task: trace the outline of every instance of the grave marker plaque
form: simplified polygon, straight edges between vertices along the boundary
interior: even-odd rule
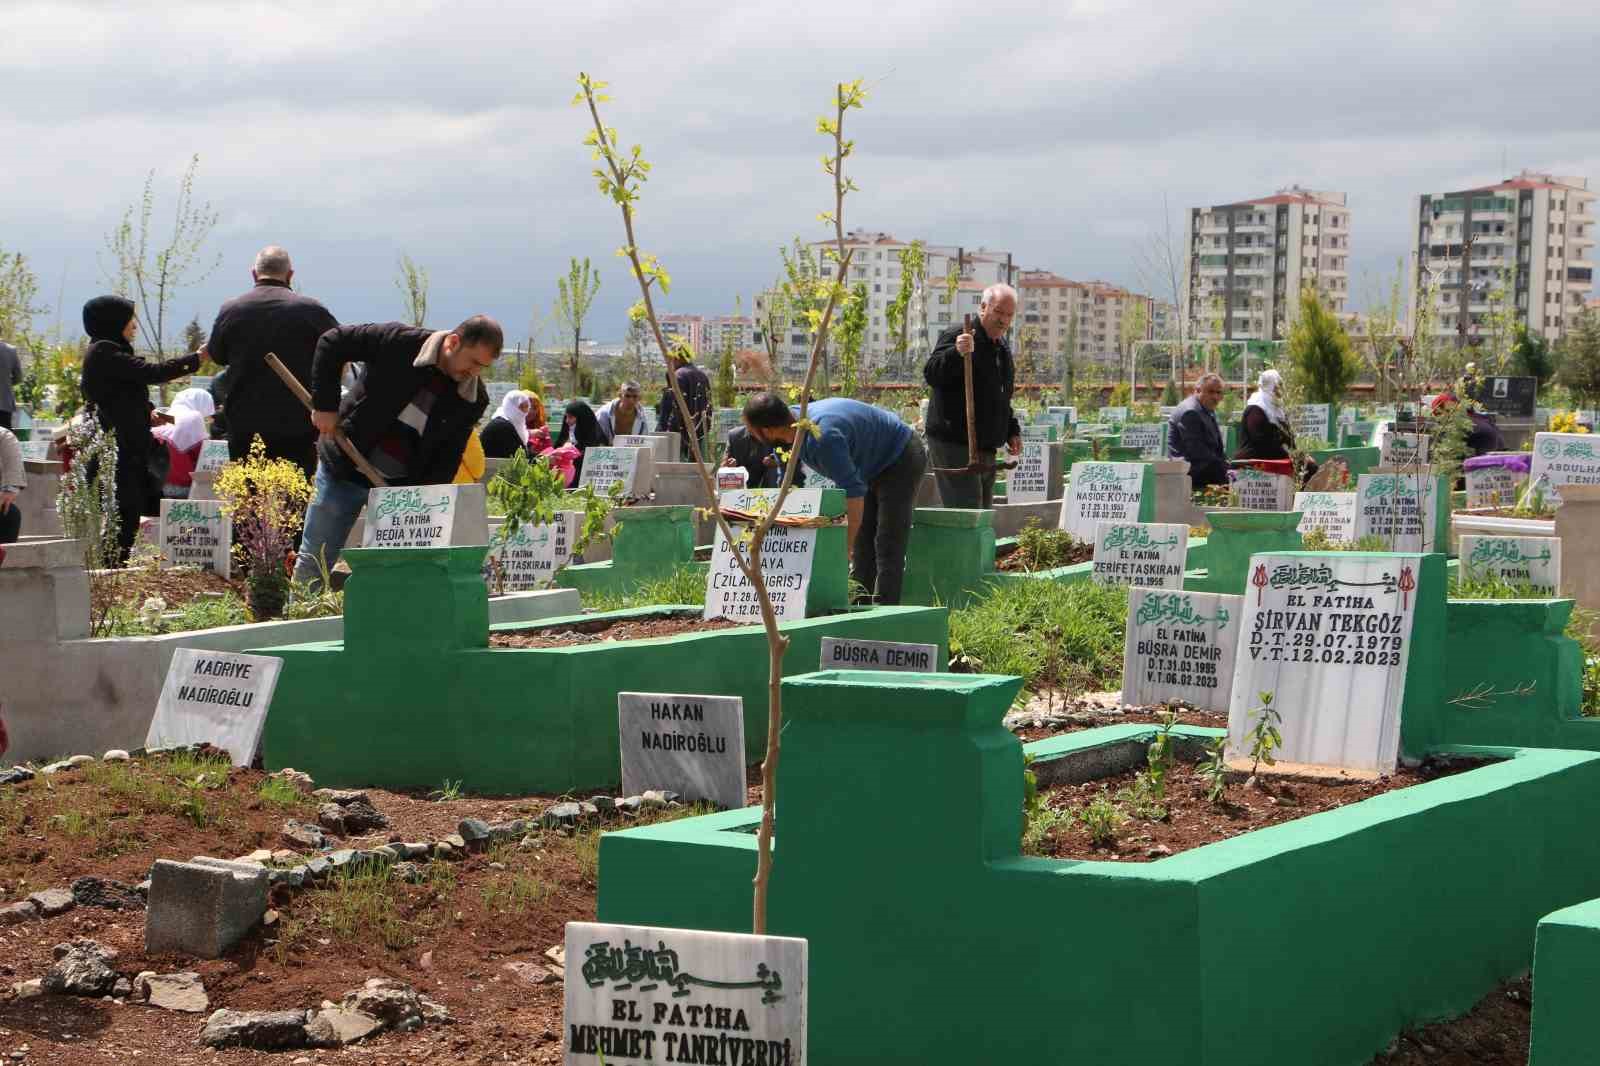
[[[635,796],[647,790],[669,790],[679,793],[687,803],[707,801],[729,810],[747,805],[742,697],[732,696],[667,694],[624,691],[618,694],[622,794]]]
[[[1100,521],[1097,527],[1091,577],[1097,583],[1111,585],[1134,585],[1151,588],[1182,589],[1187,554],[1188,526],[1180,523],[1148,523]]]
[[[1418,476],[1399,474],[1361,474],[1357,480],[1356,538],[1372,535],[1383,537],[1389,550],[1399,552],[1419,552],[1436,549],[1437,543],[1438,480],[1430,472]]]
[[[612,446],[619,448],[641,448],[650,449],[656,462],[676,462],[678,457],[672,454],[672,437],[667,434],[633,433],[635,434],[618,434],[613,438]]]
[[[1081,461],[1072,465],[1070,482],[1062,507],[1059,526],[1081,542],[1092,543],[1100,521],[1138,522],[1143,516],[1143,497],[1149,465],[1142,463]]]
[[[557,512],[556,521],[549,523],[526,523],[505,542],[493,545],[487,554],[485,562],[485,578],[490,581],[493,571],[492,563],[497,561],[505,577],[504,588],[506,592],[530,591],[551,587],[556,572],[570,562],[583,518],[581,512]]]
[[[1600,439],[1590,434],[1575,434],[1542,432],[1536,434],[1530,473],[1533,483],[1543,481],[1553,502],[1560,503],[1559,487],[1572,484],[1585,485],[1600,484]]]
[[[599,494],[608,494],[615,483],[621,482],[623,496],[642,497],[647,494],[654,476],[654,447],[620,447],[590,447],[584,452],[582,468],[577,487],[591,487]]]
[[[423,548],[443,547],[451,545],[459,486],[447,485],[381,486],[370,489],[362,547],[390,547]]]
[[[1557,597],[1560,583],[1560,562],[1561,540],[1555,537],[1509,536],[1505,537],[1462,534],[1459,546],[1459,563],[1464,579],[1481,581],[1497,579],[1518,586],[1532,586],[1533,595]]]
[[[1484,410],[1496,416],[1499,421],[1533,421],[1536,407],[1537,378],[1530,376],[1499,376],[1477,379],[1470,398],[1479,402]]]
[[[1035,423],[1020,427],[1020,436],[1024,444],[1031,441],[1050,442],[1057,439],[1057,426],[1043,423]]]
[[[1197,708],[1222,713],[1228,709],[1242,618],[1243,597],[1208,593],[1173,592],[1134,587],[1129,594],[1121,702],[1140,707],[1179,699]]]
[[[1016,466],[1006,471],[1007,502],[1012,504],[1043,501],[1049,498],[1049,481],[1048,442],[1024,439]]]
[[[18,441],[22,457],[26,461],[48,461],[51,444],[51,439],[33,439]]]
[[[776,499],[779,490],[775,488],[746,488],[722,492],[719,497],[719,504],[722,509],[754,514],[767,513]],[[809,486],[804,488],[791,488],[779,512],[779,517],[815,518],[821,516],[823,489]]]
[[[836,669],[931,673],[940,671],[939,649],[937,644],[889,642],[851,638],[823,637],[821,643],[819,669],[826,670]]]
[[[1142,460],[1155,460],[1167,458],[1169,423],[1163,422],[1140,422],[1128,423],[1123,426],[1121,441],[1122,447],[1139,447]]]
[[[231,520],[223,513],[220,501],[163,499],[161,503],[159,534],[163,568],[186,566],[212,571],[226,578],[230,576],[232,535]]]
[[[1281,762],[1387,773],[1395,769],[1399,747],[1401,710],[1421,568],[1419,555],[1336,553],[1324,555],[1261,554],[1251,558],[1239,654],[1231,691],[1227,753],[1230,758],[1249,758],[1250,736],[1263,693],[1273,693],[1273,706],[1282,717],[1283,747],[1274,755]]]
[[[147,747],[171,747],[205,742],[228,751],[235,766],[251,766],[258,748],[270,702],[283,661],[275,656],[260,656],[180,647],[174,652],[145,742]]]
[[[229,443],[225,440],[209,439],[203,442],[195,468],[195,473],[217,473],[230,459]]]
[[[1464,472],[1466,497],[1467,509],[1506,508],[1515,506],[1522,475],[1506,467],[1496,466],[1475,468]]]
[[[1349,542],[1355,540],[1357,500],[1356,492],[1298,492],[1294,497],[1293,510],[1303,512],[1297,531],[1303,535],[1319,529],[1333,542]]]
[[[779,622],[806,618],[806,599],[815,556],[817,529],[774,525],[761,543],[761,572]],[[760,622],[761,617],[757,593],[737,563],[733,549],[719,526],[707,579],[707,593],[704,614],[705,619],[724,618],[742,622]]]
[[[717,468],[716,477],[718,492],[744,489],[747,485],[748,479],[748,471],[742,466],[725,466]]]
[[[807,1061],[808,944],[804,939],[718,932],[574,922],[565,927],[564,1066],[651,1062],[711,1062],[803,1066]]]
[[[1305,404],[1290,407],[1288,411],[1292,431],[1298,440],[1310,440],[1331,441],[1330,404]]]
[[[1383,436],[1380,451],[1380,465],[1391,466],[1414,466],[1428,464],[1430,440],[1426,434],[1391,431]]]
[[[1232,472],[1235,476],[1234,486],[1239,495],[1240,507],[1245,509],[1271,511],[1289,511],[1294,489],[1293,478],[1285,475],[1275,474],[1248,467],[1242,467]]]
[[[1127,422],[1129,414],[1129,408],[1125,405],[1117,406],[1104,406],[1099,409],[1097,416],[1103,422],[1114,424],[1121,424]]]

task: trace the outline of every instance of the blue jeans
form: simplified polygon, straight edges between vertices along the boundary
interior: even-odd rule
[[[367,501],[369,489],[363,484],[335,478],[324,464],[318,464],[313,493],[305,518],[303,531],[293,573],[294,583],[308,585],[314,592],[321,587],[321,568],[318,561],[320,555],[329,570],[336,564],[355,524]]]

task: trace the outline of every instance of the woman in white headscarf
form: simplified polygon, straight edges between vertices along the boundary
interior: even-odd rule
[[[527,450],[530,431],[528,422],[533,406],[533,394],[523,390],[511,390],[504,397],[495,415],[484,427],[479,436],[486,458],[501,459],[512,457],[518,450]]]
[[[1249,396],[1240,424],[1240,444],[1235,454],[1236,459],[1289,459],[1294,440],[1287,413],[1279,397],[1281,377],[1278,371],[1270,369],[1262,372],[1258,379],[1258,389]]]
[[[204,443],[209,437],[208,420],[215,414],[215,401],[206,389],[192,388],[180,391],[166,412],[171,421],[151,428],[152,436],[166,445],[169,458],[169,468],[163,484],[163,495],[169,498],[187,498],[192,484],[192,476]]]

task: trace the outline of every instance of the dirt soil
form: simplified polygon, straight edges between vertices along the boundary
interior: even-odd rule
[[[1532,995],[1531,982],[1527,977],[1502,984],[1482,999],[1467,1013],[1457,1018],[1405,1032],[1398,1037],[1392,1049],[1373,1058],[1368,1066],[1526,1066],[1530,1050]]]
[[[1064,553],[1064,558],[1051,562],[1047,568],[1034,565],[1030,556],[1017,545],[1008,545],[997,548],[995,570],[1005,572],[1029,572],[1041,569],[1052,569],[1093,560],[1093,544],[1078,542],[1071,545]]]
[[[562,985],[527,985],[502,967],[509,961],[545,963],[544,951],[563,942],[565,923],[595,918],[598,832],[691,813],[683,807],[640,817],[616,815],[575,835],[535,831],[537,845],[525,850],[509,844],[453,862],[433,862],[422,884],[391,882],[367,893],[323,887],[273,896],[281,917],[274,929],[258,929],[221,960],[145,956],[142,912],[79,907],[63,915],[0,928],[0,1061],[28,1044],[20,1066],[81,1066],[86,1063],[160,1062],[163,1066],[256,1062],[288,1066],[302,1056],[315,1063],[415,1064],[554,1063],[561,1059]],[[102,764],[0,788],[0,906],[88,874],[136,884],[157,858],[237,857],[256,849],[290,847],[278,834],[287,818],[316,822],[316,800],[274,803],[261,794],[264,774],[189,760]],[[119,952],[116,968],[129,977],[143,970],[200,972],[213,1009],[301,1009],[319,1006],[379,975],[401,979],[448,1008],[457,1022],[411,1034],[388,1034],[340,1050],[265,1052],[204,1049],[196,1040],[203,1018],[133,1004],[58,996],[10,1000],[10,984],[44,975],[54,944],[88,936]],[[335,847],[371,847],[394,840],[439,840],[470,815],[492,823],[536,816],[561,797],[444,800],[366,789],[392,828],[363,837],[329,838]],[[188,787],[200,776],[198,818]]]
[[[213,572],[160,570],[151,568],[135,568],[95,577],[90,581],[92,609],[97,616],[104,612],[109,599],[130,604],[136,609],[149,597],[158,596],[165,601],[168,610],[175,610],[204,593],[217,594],[232,592],[242,600],[246,598],[246,586],[243,580],[228,580]]]
[[[489,642],[490,648],[555,648],[615,641],[664,637],[732,628],[750,624],[721,618],[706,620],[696,615],[617,619],[610,618],[521,632],[491,632]]]
[[[1231,774],[1223,804],[1213,805],[1207,797],[1207,784],[1194,763],[1175,762],[1167,776],[1164,798],[1160,802],[1167,812],[1160,820],[1137,816],[1128,794],[1142,768],[1088,782],[1053,786],[1042,791],[1046,803],[1054,812],[1078,815],[1101,794],[1115,803],[1123,818],[1110,843],[1095,845],[1079,816],[1064,820],[1046,834],[1037,854],[1069,859],[1147,862],[1252,831],[1364,800],[1383,793],[1448,776],[1479,766],[1481,762],[1426,763],[1418,769],[1403,769],[1374,781],[1333,781],[1259,774],[1255,785],[1246,785],[1239,774]]]

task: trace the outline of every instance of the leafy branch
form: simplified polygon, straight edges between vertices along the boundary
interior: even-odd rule
[[[698,438],[689,436],[690,452],[720,533],[730,545],[735,562],[755,591],[769,650],[769,706],[767,746],[763,764],[763,811],[758,835],[758,862],[754,880],[753,932],[765,933],[780,749],[782,660],[790,639],[780,631],[774,607],[761,574],[760,552],[764,539],[782,509],[799,465],[799,447],[791,448],[777,495],[749,534],[748,549],[743,551],[720,508],[714,473],[705,462]],[[642,297],[630,314],[647,320],[661,351],[669,352],[654,305],[653,289],[667,295],[672,280],[655,256],[638,248],[634,211],[651,168],[639,144],[622,151],[617,131],[602,122],[598,105],[610,101],[606,83],[580,73],[573,105],[586,105],[594,128],[583,138],[597,164],[593,171],[599,190],[619,206],[627,242],[617,254],[628,260]],[[833,153],[824,159],[824,169],[834,180],[834,209],[820,216],[833,224],[837,249],[835,274],[825,306],[808,314],[813,340],[804,384],[800,391],[800,422],[796,432],[810,431],[807,403],[834,310],[843,296],[852,250],[845,246],[842,218],[844,198],[857,187],[844,174],[844,162],[853,152],[854,144],[843,137],[846,111],[863,107],[865,91],[860,80],[836,85],[833,117],[819,119],[818,130],[833,140]],[[694,425],[686,400],[669,365],[665,380],[685,426]]]

